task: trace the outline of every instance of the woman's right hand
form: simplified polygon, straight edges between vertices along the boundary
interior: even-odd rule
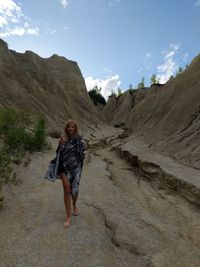
[[[59,141],[59,145],[63,145],[65,142],[65,136],[63,135],[61,135]]]

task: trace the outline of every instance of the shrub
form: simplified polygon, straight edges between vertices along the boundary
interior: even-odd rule
[[[1,109],[0,112],[0,134],[7,134],[8,131],[16,127],[21,127],[25,125],[27,126],[30,125],[31,121],[29,113],[28,113],[24,111],[15,111],[17,110],[10,108],[6,108],[8,109]]]
[[[33,151],[39,151],[47,144],[46,139],[46,126],[44,118],[39,118],[36,123],[33,132],[28,131],[27,127],[31,122],[30,118],[30,114],[12,109],[8,108],[9,109],[0,109],[0,133],[1,137],[0,148],[0,191],[2,184],[9,181],[16,182],[16,175],[14,174],[11,180],[11,174],[12,170],[11,167],[11,163],[20,164],[24,155],[26,150]],[[0,209],[2,206],[3,199],[0,195]]]
[[[96,86],[88,92],[89,95],[94,104],[97,105],[99,103],[103,105],[107,104],[106,103],[106,102],[105,98],[101,95],[100,90],[101,92],[101,88],[98,88],[98,86]]]
[[[150,79],[151,81],[151,85],[156,84],[159,82],[155,74],[153,74]]]
[[[9,130],[5,136],[4,140],[6,145],[10,148],[12,152],[14,152],[20,149],[25,149],[26,142],[27,138],[27,134],[24,127],[19,128],[19,127],[17,128],[13,128]]]
[[[114,96],[117,97],[117,93],[113,90],[111,90],[111,95],[108,96],[110,97]]]
[[[183,68],[181,67],[179,67],[178,72],[177,70],[176,76],[178,76],[182,74],[183,72]]]
[[[47,144],[46,139],[46,126],[44,118],[40,117],[37,121],[34,128],[33,132],[27,131],[27,126],[31,124],[30,114],[23,111],[17,111],[11,108],[5,109],[0,109],[0,131],[1,137],[3,141],[1,151],[1,157],[5,156],[5,150],[7,157],[5,157],[6,163],[10,157],[10,161],[15,162],[13,163],[19,164],[24,156],[26,150],[31,151],[39,151]],[[5,167],[5,162],[0,160],[0,170]]]
[[[31,139],[32,139],[31,143],[32,147],[32,150],[40,151],[46,144],[47,146],[46,137],[46,124],[44,118],[39,118],[35,126],[34,135]]]
[[[140,82],[137,87],[137,89],[144,88],[145,86],[145,78],[143,76]]]
[[[11,172],[12,170],[10,166],[11,160],[10,156],[7,150],[6,149],[1,147],[0,150],[0,186],[4,183],[8,181],[10,177]]]
[[[30,115],[26,114],[23,112],[12,109],[0,110],[0,134],[3,136],[4,144],[12,153],[17,154],[17,158],[21,153],[22,157],[25,150],[34,151],[40,151],[46,144],[46,126],[44,118],[40,117],[37,121],[35,125],[33,133],[27,131],[27,127],[31,122]]]
[[[123,92],[121,88],[118,88],[117,93],[117,97],[121,96],[122,94],[123,96]]]

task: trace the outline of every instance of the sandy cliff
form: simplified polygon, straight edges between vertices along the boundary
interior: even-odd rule
[[[1,266],[81,266],[142,266],[157,267],[164,266],[199,267],[200,257],[200,229],[199,225],[200,187],[200,171],[178,163],[172,159],[174,157],[192,166],[199,167],[200,115],[200,57],[196,58],[184,73],[163,86],[155,85],[149,88],[127,92],[117,98],[112,95],[104,108],[92,104],[87,93],[82,75],[76,63],[55,55],[45,60],[32,52],[20,54],[8,49],[5,43],[0,41],[0,106],[11,106],[43,114],[50,125],[58,129],[60,124],[69,117],[76,118],[85,128],[84,136],[88,144],[81,181],[78,207],[80,214],[71,218],[71,225],[69,229],[63,228],[63,223],[66,218],[63,200],[63,191],[61,181],[57,180],[54,184],[42,178],[49,163],[55,155],[58,140],[48,137],[52,145],[50,149],[28,155],[15,170],[15,185],[9,183],[3,187],[4,205],[0,215],[0,252]],[[112,127],[102,123],[104,115],[110,124],[123,123],[127,129]],[[171,158],[157,153],[154,149],[171,156]]]
[[[45,116],[49,126],[55,128],[60,125],[69,118],[74,118],[81,124],[82,128],[86,127],[89,123],[95,123],[98,121],[102,122],[102,116],[97,112],[88,95],[83,77],[77,63],[60,56],[54,55],[49,58],[42,58],[36,54],[30,51],[26,51],[24,54],[9,50],[7,44],[2,40],[0,40],[0,106],[6,107],[7,106],[28,110],[34,113],[39,113]]]
[[[124,122],[128,128],[132,130],[134,134],[141,136],[143,140],[157,150],[180,160],[186,164],[199,168],[200,158],[200,72],[200,55],[194,59],[189,67],[180,75],[169,81],[163,86],[154,86],[151,88],[142,89],[131,92],[126,92],[123,96],[110,98],[103,111],[109,122],[111,122],[111,118],[114,118],[111,123]]]

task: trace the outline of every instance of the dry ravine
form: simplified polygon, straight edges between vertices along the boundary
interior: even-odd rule
[[[102,136],[99,128],[95,128],[90,141],[82,177],[80,189],[79,207],[80,215],[72,218],[72,222],[69,229],[62,228],[65,217],[62,186],[60,180],[53,184],[43,178],[46,167],[54,155],[57,141],[52,139],[52,149],[47,151],[33,154],[29,165],[18,170],[17,175],[20,182],[16,185],[4,186],[5,203],[3,208],[0,212],[0,266],[11,267],[15,266],[24,267],[40,266],[51,267],[92,267],[96,266],[103,267],[121,266],[162,267],[168,266],[195,267],[200,266],[200,228],[199,224],[200,218],[199,207],[192,204],[183,197],[169,188],[155,186],[150,180],[142,176],[141,172],[119,155],[117,147],[124,142],[126,135],[121,129],[113,128]]]

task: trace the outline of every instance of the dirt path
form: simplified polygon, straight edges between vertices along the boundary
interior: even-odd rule
[[[42,153],[33,154],[30,165],[20,170],[17,174],[21,182],[18,186],[8,186],[4,187],[5,202],[4,207],[0,212],[0,267],[13,266],[25,267],[34,266],[63,267],[68,266],[72,267],[117,266],[161,266],[200,267],[200,214],[198,209],[174,194],[161,190],[154,189],[151,185],[133,172],[128,164],[118,157],[117,153],[110,149],[112,144],[120,140],[111,140],[109,144],[94,147],[88,150],[81,182],[79,205],[80,216],[72,218],[70,229],[63,229],[63,223],[65,216],[61,180],[53,184],[42,178],[49,161],[53,158],[56,144],[53,140],[53,149]]]

